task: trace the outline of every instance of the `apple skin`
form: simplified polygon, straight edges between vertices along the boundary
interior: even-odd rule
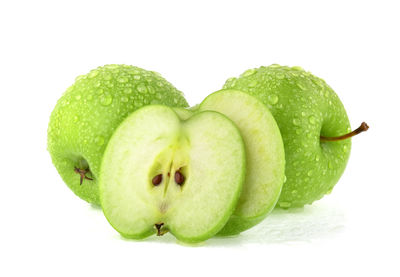
[[[131,113],[141,107],[148,104],[162,104],[174,107],[187,107],[188,105],[182,93],[163,78],[158,73],[127,65],[106,65],[90,71],[88,74],[77,77],[75,82],[63,95],[58,101],[51,115],[48,130],[48,149],[54,165],[64,181],[74,193],[87,202],[100,205],[97,177],[99,173],[103,153],[111,136],[120,123]],[[80,175],[74,171],[75,166],[82,169],[90,168],[90,172],[85,175],[93,180],[84,179],[80,185]]]
[[[282,208],[301,207],[322,198],[326,194],[330,193],[344,171],[350,154],[351,143],[350,139],[332,142],[326,142],[320,141],[320,135],[330,137],[342,135],[351,131],[349,120],[345,110],[340,100],[334,91],[321,79],[298,67],[291,67],[276,65],[247,70],[238,78],[231,78],[226,81],[224,88],[241,90],[255,96],[268,106],[278,124],[284,141],[286,162],[285,173],[287,178],[278,201],[278,206]]]

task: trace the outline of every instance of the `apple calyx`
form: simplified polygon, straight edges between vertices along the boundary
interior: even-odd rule
[[[161,236],[168,232],[168,230],[164,228],[162,228],[164,225],[164,223],[160,222],[161,223],[157,223],[154,225],[157,231],[157,236]]]
[[[369,127],[366,122],[362,122],[360,126],[356,129],[349,133],[341,136],[335,137],[330,137],[320,136],[320,140],[323,141],[338,141],[347,139],[357,135],[369,129]]]
[[[83,182],[83,178],[84,179],[92,181],[94,179],[89,177],[88,177],[85,175],[91,171],[88,169],[82,169],[75,167],[74,170],[74,172],[80,175],[80,184],[81,186]]]

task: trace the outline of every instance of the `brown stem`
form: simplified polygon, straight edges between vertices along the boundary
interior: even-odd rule
[[[164,228],[162,228],[164,225],[164,223],[160,222],[162,223],[157,223],[156,222],[155,227],[157,231],[157,236],[161,236],[168,232],[169,231]]]
[[[362,123],[358,128],[351,132],[347,134],[341,136],[335,137],[330,137],[320,136],[320,140],[323,141],[337,141],[344,140],[359,134],[362,132],[366,131],[370,128],[369,127],[365,122],[362,122]]]
[[[74,170],[74,172],[80,175],[80,185],[82,185],[83,181],[83,179],[89,180],[93,180],[93,179],[86,176],[87,173],[91,171],[89,169],[85,170],[87,169],[82,169],[75,167]]]

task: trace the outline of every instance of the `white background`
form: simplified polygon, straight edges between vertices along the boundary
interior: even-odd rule
[[[399,141],[400,11],[395,1],[161,1],[38,1],[1,1],[0,6],[0,186],[0,276],[292,276],[399,276],[399,197],[400,193],[399,162]],[[263,223],[235,238],[212,239],[197,247],[179,245],[172,236],[154,237],[141,241],[125,241],[109,225],[99,210],[78,199],[64,184],[53,166],[46,150],[46,132],[49,116],[57,100],[77,75],[87,73],[91,68],[110,63],[125,63],[157,71],[184,93],[191,106],[197,103],[210,93],[221,88],[227,78],[238,75],[246,69],[274,63],[300,66],[325,79],[335,90],[344,103],[353,127],[365,121],[371,126],[368,132],[353,139],[352,154],[345,173],[331,195],[304,209],[273,212]]]

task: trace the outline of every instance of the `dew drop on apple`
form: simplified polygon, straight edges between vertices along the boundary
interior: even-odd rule
[[[101,89],[99,89],[95,92],[99,95],[103,94],[104,92],[104,90],[100,88]]]
[[[124,88],[123,92],[126,94],[131,94],[132,92],[132,88],[128,87],[126,88]]]
[[[79,118],[76,114],[73,118],[73,122],[78,122]]]
[[[285,75],[283,73],[279,72],[276,74],[276,77],[279,79],[284,79],[285,77]]]
[[[141,76],[139,75],[134,75],[133,79],[134,78],[136,80],[140,80],[141,78]]]
[[[75,98],[76,100],[80,100],[81,99],[81,95],[76,95]]]
[[[96,136],[95,143],[100,146],[104,144],[105,140],[103,136],[98,136],[97,138]]]
[[[94,70],[90,72],[88,76],[89,78],[93,78],[97,76],[99,73],[99,71],[98,70]]]
[[[124,96],[121,98],[121,101],[125,103],[129,101],[128,97]]]
[[[312,114],[311,117],[310,115],[308,119],[309,123],[314,124],[316,123],[316,119]]]
[[[106,80],[111,80],[112,79],[112,75],[108,73],[106,73],[105,75],[104,73],[103,79]]]
[[[312,176],[313,172],[312,170],[309,170],[307,173],[308,176]]]
[[[107,94],[108,95],[102,95],[100,99],[100,101],[101,105],[105,106],[109,106],[112,102],[113,101],[113,97],[111,95]]]
[[[124,83],[128,82],[128,78],[123,76],[121,76],[116,80],[120,83]]]
[[[245,71],[241,76],[242,77],[247,77],[252,75],[256,73],[256,69],[249,69]]]
[[[276,94],[271,94],[269,95],[268,96],[268,103],[272,104],[270,105],[275,105],[277,102],[278,104],[279,98]]]
[[[290,208],[291,204],[292,203],[286,202],[280,202],[279,205],[280,207],[285,209]]]
[[[293,122],[294,125],[299,126],[300,124],[300,123],[299,119],[295,118],[294,118],[292,122]]]
[[[147,89],[145,85],[143,84],[141,84],[137,86],[137,90],[141,93],[146,93],[147,91]]]

